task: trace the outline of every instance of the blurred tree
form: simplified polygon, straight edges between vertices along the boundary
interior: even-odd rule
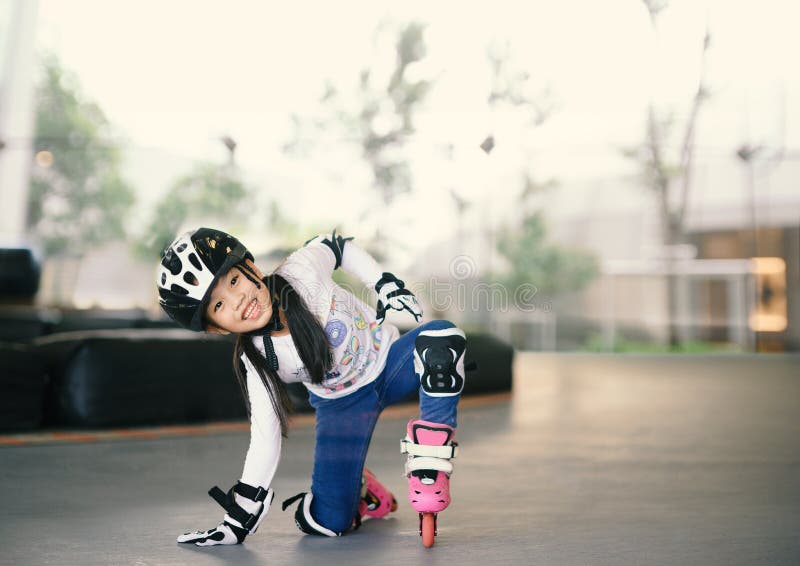
[[[702,107],[710,96],[706,81],[706,59],[711,40],[710,33],[707,28],[701,48],[700,70],[696,89],[691,100],[680,143],[676,144],[671,143],[675,127],[675,121],[670,111],[659,108],[654,96],[651,98],[648,109],[645,139],[639,146],[625,150],[625,155],[638,163],[644,185],[655,193],[658,203],[668,291],[669,342],[672,347],[680,342],[676,320],[678,316],[677,287],[674,275],[676,246],[685,242],[685,218],[693,178],[694,140],[697,121]],[[658,35],[658,16],[668,5],[668,0],[642,0],[649,14],[654,35]],[[669,150],[677,146],[677,155]]]
[[[527,127],[537,127],[543,125],[552,115],[557,106],[556,100],[549,86],[539,88],[534,91],[530,73],[526,69],[516,68],[512,63],[510,44],[506,42],[494,42],[488,46],[486,53],[491,73],[491,88],[487,101],[492,111],[498,111],[505,107],[518,111],[522,114],[522,124]]]
[[[136,245],[136,252],[143,257],[149,258],[158,257],[163,250],[175,237],[180,229],[188,219],[211,220],[219,218],[229,221],[232,214],[237,211],[241,203],[251,192],[239,177],[237,169],[233,165],[221,166],[211,163],[201,163],[196,165],[193,171],[177,179],[156,206],[145,236]]]
[[[560,182],[554,178],[550,178],[545,181],[540,181],[534,178],[533,174],[528,171],[524,171],[522,177],[522,186],[517,198],[518,211],[522,218],[522,224],[532,215],[537,212],[541,204],[539,197],[560,187]]]
[[[414,133],[413,116],[431,89],[431,81],[409,79],[406,72],[411,65],[420,61],[426,56],[427,49],[424,40],[424,25],[412,21],[398,31],[395,45],[396,59],[395,67],[386,85],[372,85],[372,72],[368,69],[362,70],[360,84],[362,109],[359,116],[360,142],[365,160],[369,163],[377,187],[381,192],[384,202],[389,205],[397,194],[412,191],[412,179],[407,159],[402,151],[410,135]]]
[[[498,239],[497,246],[499,253],[505,257],[511,266],[510,272],[504,276],[497,276],[495,280],[502,281],[511,291],[523,285],[534,284],[540,294],[555,296],[580,290],[593,280],[599,272],[598,262],[594,255],[585,251],[548,244],[546,240],[546,224],[542,212],[536,212],[526,217],[520,229],[508,229],[501,233]]]
[[[516,64],[512,57],[510,42],[495,42],[487,47],[486,54],[491,74],[491,83],[487,101],[493,121],[492,128],[496,128],[498,121],[513,124],[521,130],[517,147],[521,154],[521,172],[522,187],[511,207],[511,223],[517,229],[506,229],[498,238],[491,224],[490,215],[486,214],[484,222],[490,224],[485,228],[486,236],[491,243],[490,249],[496,249],[513,264],[513,270],[507,282],[513,289],[524,283],[536,282],[537,286],[544,285],[551,294],[559,290],[559,286],[550,287],[548,282],[561,277],[564,266],[575,258],[568,257],[569,252],[554,247],[548,248],[528,247],[535,239],[542,246],[545,236],[545,227],[543,215],[535,202],[538,196],[558,186],[558,182],[553,178],[541,183],[536,180],[534,155],[526,143],[531,133],[544,124],[556,111],[557,101],[549,86],[537,86],[532,79],[530,72]],[[503,144],[502,134],[491,130],[479,146],[488,156],[498,143]],[[491,254],[489,260],[491,272]]]
[[[269,208],[267,216],[268,220],[266,227],[273,242],[275,242],[276,250],[282,252],[287,255],[297,249],[299,245],[316,235],[330,233],[334,227],[327,222],[299,223],[289,216],[277,202],[273,200],[269,204]]]
[[[134,201],[134,192],[120,174],[120,148],[111,135],[111,126],[98,105],[85,99],[75,76],[65,70],[55,55],[45,55],[42,59],[42,74],[36,89],[36,122],[34,146],[35,159],[32,170],[27,223],[29,231],[40,240],[45,256],[60,256],[79,257],[94,246],[124,237],[124,220]]]
[[[389,207],[398,195],[412,191],[413,181],[406,150],[410,136],[414,133],[414,117],[432,87],[432,81],[415,77],[409,70],[425,58],[427,53],[424,37],[425,26],[415,21],[398,26],[386,24],[379,27],[375,40],[377,44],[389,34],[392,44],[391,73],[382,73],[388,62],[382,60],[383,51],[375,49],[380,58],[371,66],[364,68],[359,72],[355,106],[350,106],[333,83],[328,82],[320,99],[322,111],[319,116],[308,118],[292,117],[294,130],[291,140],[284,145],[284,153],[297,156],[307,156],[313,147],[327,138],[332,145],[340,144],[343,139],[355,147],[372,173],[373,185],[380,193],[383,203]],[[363,215],[374,214],[373,206],[369,206]],[[380,230],[375,239],[380,243],[384,237]]]

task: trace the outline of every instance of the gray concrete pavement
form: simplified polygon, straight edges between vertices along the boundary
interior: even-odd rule
[[[277,501],[308,488],[313,452],[313,428],[306,423],[293,427],[275,483],[277,499],[259,532],[240,546],[203,549],[175,544],[177,533],[215,526],[223,512],[205,493],[215,483],[226,489],[237,479],[248,442],[247,434],[232,432],[204,436],[0,448],[0,564],[292,564],[489,564],[800,564],[800,358],[615,356],[520,354],[516,358],[514,394],[510,399],[462,408],[458,435],[462,449],[452,481],[454,504],[440,516],[440,534],[433,549],[422,548],[417,532],[417,517],[405,500],[399,440],[413,406],[380,419],[367,464],[398,496],[401,508],[387,520],[367,521],[359,532],[337,539],[302,536]]]

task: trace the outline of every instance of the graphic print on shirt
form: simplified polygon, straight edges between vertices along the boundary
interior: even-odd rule
[[[358,330],[364,330],[367,326],[363,313],[361,311],[357,311],[357,313],[354,317],[354,324]]]
[[[325,325],[325,332],[329,342],[332,347],[337,348],[344,342],[347,337],[347,326],[340,320],[336,319],[332,319]]]
[[[380,325],[376,322],[372,322],[370,325],[370,330],[372,338],[372,343],[374,351],[379,351],[382,339],[382,325]]]
[[[296,366],[296,370],[291,373],[297,381],[308,381],[308,374],[307,369],[303,366]]]
[[[331,277],[330,252],[327,248],[323,250],[312,242],[309,246],[298,250],[278,269],[278,273],[301,292],[318,319],[325,334],[334,365],[324,373],[322,383],[314,384],[308,376],[301,380],[310,391],[329,398],[338,398],[347,394],[351,389],[362,387],[378,377],[385,364],[390,346],[399,336],[397,328],[388,323],[378,327],[372,306],[365,303],[346,289],[339,286]],[[303,365],[294,352],[279,351],[279,356],[283,362],[285,356],[292,354],[295,358],[282,363],[278,374],[285,382],[292,382],[304,374],[299,371],[294,373],[295,367]],[[295,344],[291,344],[287,350],[295,350]]]
[[[377,355],[375,351],[371,351],[367,354],[365,363],[362,369],[361,368],[361,373],[365,372],[367,368],[377,360]]]
[[[369,349],[362,344],[359,348],[352,366],[355,373],[360,377],[364,375],[371,364],[372,365],[377,359],[376,351],[373,350],[365,351]]]
[[[325,378],[323,382],[323,385],[328,385],[329,383],[341,378],[341,374],[339,371],[333,370],[331,371],[327,371],[325,375]]]
[[[338,364],[345,366],[352,364],[353,360],[360,357],[361,353],[363,352],[363,348],[357,336],[353,335],[350,340],[345,351],[345,354]]]
[[[351,310],[347,308],[347,304],[346,301],[337,300],[336,296],[332,296],[331,302],[329,310],[331,318],[338,314],[345,320],[353,317],[353,314]]]
[[[333,393],[347,388],[353,385],[358,380],[355,377],[349,380],[341,382],[337,382],[342,378],[342,374],[338,371],[326,372],[326,379],[322,384],[326,393]]]

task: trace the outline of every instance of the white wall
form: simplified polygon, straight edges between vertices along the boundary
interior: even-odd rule
[[[5,24],[0,35],[0,141],[5,145],[0,151],[0,245],[18,245],[23,243],[31,156],[31,142],[34,124],[33,86],[34,58],[34,44],[38,5],[38,0],[12,0],[0,4],[0,20]]]

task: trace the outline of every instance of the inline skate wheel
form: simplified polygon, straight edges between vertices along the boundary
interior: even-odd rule
[[[392,505],[390,511],[391,512],[397,511],[398,505],[396,498],[392,497]]]
[[[432,513],[420,513],[420,534],[422,538],[422,542],[424,547],[428,548],[433,546],[436,534],[436,514]]]

